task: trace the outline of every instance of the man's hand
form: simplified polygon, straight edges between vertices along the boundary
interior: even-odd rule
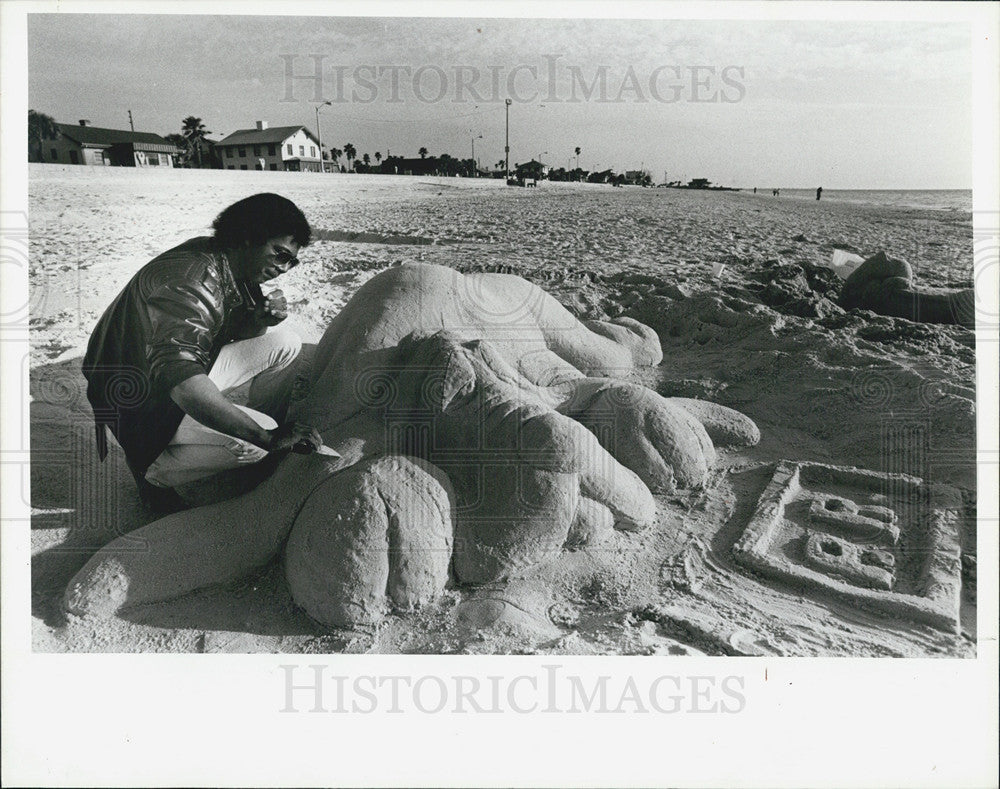
[[[266,296],[264,302],[255,307],[255,317],[257,321],[269,326],[275,326],[287,318],[287,302],[283,293],[280,289],[276,289]]]
[[[269,432],[269,442],[265,449],[272,452],[288,449],[301,454],[311,454],[323,445],[323,439],[315,429],[308,425],[300,423],[288,422]]]
[[[241,439],[270,452],[291,449],[296,452],[306,454],[314,452],[323,444],[323,439],[315,429],[308,425],[293,422],[284,424],[273,430],[266,430],[247,414],[227,400],[206,374],[200,374],[185,380],[171,389],[170,396],[179,407],[201,424],[225,434]]]

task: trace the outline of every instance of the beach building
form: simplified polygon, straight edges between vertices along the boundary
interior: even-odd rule
[[[641,186],[650,185],[652,182],[652,177],[646,170],[626,170],[624,177],[624,183],[631,185],[637,185]]]
[[[412,158],[397,156],[388,156],[378,167],[379,172],[387,174],[412,175],[437,175],[441,166],[438,157]]]
[[[267,121],[256,121],[256,128],[237,130],[216,143],[215,150],[220,157],[224,168],[231,170],[321,171],[320,144],[316,137],[304,126],[286,126],[269,128]]]
[[[86,120],[80,120],[77,125],[57,123],[60,134],[57,139],[44,141],[42,147],[42,160],[56,163],[103,166],[107,165],[137,167],[172,167],[179,149],[161,136],[152,133],[94,127]]]
[[[515,165],[515,176],[519,179],[534,179],[539,180],[545,177],[549,170],[549,166],[539,161],[532,159],[531,161]]]
[[[614,173],[612,169],[608,169],[603,171],[598,171],[592,172],[587,178],[588,183],[607,183],[614,177]]]

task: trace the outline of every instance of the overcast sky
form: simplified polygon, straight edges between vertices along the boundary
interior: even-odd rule
[[[655,181],[700,177],[735,186],[854,188],[971,188],[971,74],[969,29],[959,24],[901,23],[419,19],[97,15],[29,15],[29,106],[70,124],[84,117],[97,126],[127,128],[130,108],[138,131],[177,132],[185,115],[200,116],[215,139],[263,119],[274,125],[304,124],[316,133],[316,98],[335,102],[321,111],[323,143],[340,148],[350,141],[359,152],[415,156],[419,147],[464,158],[474,151],[484,165],[503,159],[505,99],[510,97],[511,164],[537,157],[554,166],[575,165],[574,147],[580,146],[582,168],[650,169]],[[322,80],[288,78],[314,75],[318,64]]]

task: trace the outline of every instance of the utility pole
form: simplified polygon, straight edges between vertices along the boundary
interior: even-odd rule
[[[509,108],[513,102],[508,97],[505,102],[506,129],[505,138],[505,176],[508,180],[510,176],[509,163],[509,152],[510,148],[509,143]]]
[[[135,131],[133,122],[132,113],[130,109],[126,112],[128,112],[129,122],[132,133],[133,132]]]
[[[325,161],[323,155],[323,149],[320,122],[319,112],[322,106],[328,105],[332,105],[332,101],[328,100],[318,104],[315,108],[316,116],[317,134],[320,153],[321,173],[325,173]]]

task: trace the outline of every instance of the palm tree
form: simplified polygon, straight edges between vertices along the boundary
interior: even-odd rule
[[[340,157],[343,153],[341,149],[335,148],[331,148],[328,150],[331,161],[336,165]]]
[[[425,159],[428,154],[428,150],[424,147],[421,147],[418,151],[418,153],[421,159]]]
[[[33,144],[35,147],[35,151],[38,161],[44,161],[42,146],[44,141],[57,139],[60,134],[56,121],[49,115],[28,109],[28,123],[29,155]]]
[[[198,167],[200,168],[202,163],[201,156],[201,151],[204,138],[212,132],[206,129],[200,118],[193,116],[188,116],[182,120],[182,134],[189,142],[190,147],[195,153]]]
[[[368,153],[365,153],[362,158],[364,164],[367,168],[370,164],[370,157]]]
[[[377,163],[380,163],[382,159],[382,156],[380,152],[375,152],[374,157]]]
[[[351,170],[351,164],[354,159],[356,155],[356,148],[350,143],[344,144],[343,152],[348,161],[348,169]]]

